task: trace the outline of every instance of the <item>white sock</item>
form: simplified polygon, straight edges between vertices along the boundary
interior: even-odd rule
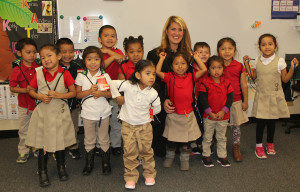
[[[261,143],[257,144],[256,143],[256,147],[263,147],[263,144]]]

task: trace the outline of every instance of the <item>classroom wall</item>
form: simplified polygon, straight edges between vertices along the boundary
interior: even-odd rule
[[[172,15],[176,15],[180,16],[186,21],[192,40],[192,44],[198,41],[205,41],[209,43],[212,50],[212,54],[216,54],[216,45],[219,39],[226,36],[232,37],[237,43],[238,52],[236,59],[241,62],[243,55],[247,54],[254,58],[259,54],[257,42],[260,35],[264,33],[272,33],[278,38],[279,48],[278,54],[283,57],[287,53],[300,53],[300,33],[295,29],[296,20],[271,20],[271,0],[253,0],[249,1],[233,0],[221,1],[213,0],[209,1],[199,0],[131,0],[115,1],[93,0],[77,1],[79,0],[58,0],[58,15],[73,16],[94,16],[103,15],[103,24],[109,24],[115,26],[118,34],[119,41],[117,47],[123,49],[123,41],[125,37],[142,35],[144,37],[145,51],[145,58],[147,52],[160,44],[163,27],[168,17]],[[256,19],[263,23],[257,28],[251,28]]]

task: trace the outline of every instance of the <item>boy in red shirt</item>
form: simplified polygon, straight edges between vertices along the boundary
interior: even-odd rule
[[[111,80],[117,80],[118,78],[118,72],[120,67],[120,63],[124,60],[125,60],[125,57],[122,51],[116,48],[114,48],[117,42],[117,35],[116,31],[114,27],[110,25],[104,25],[99,29],[99,33],[98,42],[102,44],[101,51],[103,54],[103,56],[105,72],[109,74]],[[110,119],[110,134],[112,153],[114,155],[120,155],[121,153],[121,123],[119,122],[117,117],[119,112],[119,108],[117,102],[114,100],[110,100],[110,105],[114,106],[113,107],[112,110],[112,115]],[[97,141],[97,148],[99,148],[99,145]],[[97,154],[98,150],[96,150]]]
[[[33,39],[25,38],[18,41],[16,45],[17,55],[21,58],[13,62],[13,68],[9,83],[11,92],[18,93],[18,105],[19,119],[18,117],[19,125],[19,138],[18,151],[19,155],[16,161],[18,163],[26,163],[29,156],[30,148],[25,145],[25,139],[27,135],[28,127],[30,119],[32,112],[36,106],[35,100],[28,93],[29,91],[27,87],[34,76],[36,72],[35,68],[39,66],[36,61],[37,51],[37,46]]]

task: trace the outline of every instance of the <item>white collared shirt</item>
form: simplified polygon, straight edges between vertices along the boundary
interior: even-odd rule
[[[110,106],[106,98],[104,97],[100,97],[96,99],[95,100],[92,96],[91,98],[89,98],[84,101],[83,100],[81,113],[81,117],[91,120],[100,120],[101,116],[103,119],[111,115],[111,110],[112,106]],[[92,86],[91,82],[96,85],[96,78],[94,77],[101,75],[101,71],[100,70],[93,76],[92,77],[89,71],[86,76],[85,74],[80,73],[78,74],[75,81],[75,84],[82,87],[82,91],[89,90]],[[111,81],[110,77],[107,73],[103,73],[106,79],[109,86],[111,86]]]
[[[117,98],[115,97],[121,96],[119,92],[124,92],[125,103],[123,104],[120,112],[118,117],[122,120],[132,125],[141,125],[146,123],[151,122],[150,114],[149,110],[152,102],[153,110],[153,115],[158,114],[161,110],[161,106],[160,99],[156,90],[150,87],[144,88],[146,89],[141,90],[138,84],[131,84],[130,81],[118,80],[113,80],[111,87],[112,98]]]
[[[271,57],[267,58],[264,58],[262,54],[260,57],[260,59],[264,65],[267,65],[275,58],[276,54],[274,53]],[[280,57],[279,61],[278,62],[278,72],[281,73],[281,69],[282,70],[287,67],[287,65],[284,59]],[[256,65],[259,57],[258,56],[255,60],[254,69],[256,69]]]

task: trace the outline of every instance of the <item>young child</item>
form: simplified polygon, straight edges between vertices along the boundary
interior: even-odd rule
[[[248,89],[246,77],[246,73],[245,69],[242,64],[235,60],[234,58],[236,51],[236,42],[232,38],[226,37],[218,41],[217,47],[218,55],[224,59],[224,64],[225,66],[223,74],[224,78],[227,78],[230,82],[230,83],[234,90],[233,93],[233,101],[232,105],[230,109],[230,124],[232,132],[233,144],[232,149],[233,153],[233,157],[236,162],[242,162],[242,155],[240,151],[240,142],[241,134],[240,125],[248,121],[248,117],[246,111],[248,108]]]
[[[195,43],[193,51],[196,52],[198,52],[200,54],[200,58],[205,65],[206,65],[211,53],[210,50],[210,46],[205,42],[198,42],[196,43]],[[201,117],[203,117],[204,111],[203,107],[198,99],[198,97],[200,89],[201,82],[207,77],[207,72],[205,72],[198,80],[197,78],[195,89],[195,96],[198,101],[197,104]],[[201,148],[202,142],[202,136],[194,142],[191,143],[191,155],[197,155],[202,153],[202,146]],[[204,131],[202,120],[197,118],[198,124],[200,128],[201,133],[205,132]],[[198,67],[195,63],[194,65],[194,70],[197,71],[200,69]],[[197,114],[196,117],[198,117]]]
[[[187,56],[180,52],[176,52],[174,56],[173,61],[171,66],[172,72],[165,73],[161,71],[162,65],[166,56],[165,52],[159,53],[160,59],[157,65],[156,70],[157,76],[161,78],[163,82],[165,82],[167,86],[168,95],[172,103],[175,108],[175,113],[169,113],[166,118],[165,129],[163,135],[167,140],[166,154],[166,158],[164,162],[164,167],[171,167],[175,156],[176,147],[179,147],[180,151],[181,170],[189,170],[189,156],[191,151],[189,142],[197,140],[201,135],[200,129],[197,122],[193,109],[192,105],[193,99],[193,81],[195,81],[203,75],[207,70],[205,65],[200,58],[200,54],[196,52],[194,54],[194,58],[199,68],[198,72],[190,73],[186,73],[188,68],[188,56]]]
[[[62,38],[57,41],[56,45],[60,54],[61,54],[60,65],[62,68],[68,70],[73,78],[74,79],[76,79],[78,73],[83,72],[81,65],[74,61],[74,45],[72,41],[68,38]],[[68,99],[68,103],[71,113],[72,121],[74,125],[75,134],[77,143],[69,148],[69,153],[73,159],[77,159],[81,158],[81,155],[79,149],[79,141],[77,135],[78,130],[79,132],[78,123],[78,118],[80,105],[78,99],[77,100],[75,96],[74,98]]]
[[[54,45],[45,45],[40,48],[40,56],[42,64],[44,68],[37,71],[29,86],[29,94],[31,96],[39,101],[32,115],[29,125],[28,134],[26,138],[25,144],[32,147],[39,149],[38,162],[38,171],[41,188],[50,185],[47,173],[47,168],[48,152],[55,153],[59,178],[62,182],[68,180],[68,175],[65,169],[66,165],[65,158],[65,148],[70,146],[76,143],[74,128],[71,118],[70,111],[67,104],[67,100],[76,96],[74,81],[69,71],[62,69],[59,65],[59,60],[62,58],[57,49]]]
[[[18,130],[19,138],[18,151],[19,155],[16,161],[18,163],[25,163],[29,157],[30,148],[25,145],[25,139],[27,135],[29,122],[32,112],[36,106],[35,100],[28,94],[29,90],[27,87],[34,76],[36,72],[35,68],[39,66],[36,61],[37,51],[37,46],[33,39],[25,38],[18,41],[16,45],[17,55],[21,58],[13,62],[13,69],[11,74],[9,83],[11,92],[18,93],[18,108],[19,116],[18,120],[19,124],[19,132]]]
[[[101,51],[103,54],[104,66],[105,72],[109,74],[110,78],[113,80],[117,80],[118,78],[118,73],[120,65],[125,58],[125,57],[121,50],[116,48],[115,47],[117,43],[117,35],[116,31],[114,27],[110,25],[104,25],[99,29],[99,33],[98,42],[102,44]],[[112,153],[114,155],[120,155],[121,153],[121,123],[119,122],[117,117],[119,112],[119,108],[117,103],[116,100],[110,100],[110,105],[113,106],[112,111],[112,115],[110,121],[110,134]],[[98,145],[96,149],[98,149]]]
[[[144,54],[143,38],[144,37],[140,36],[137,38],[135,38],[131,36],[127,37],[129,38],[125,38],[123,43],[126,56],[128,57],[128,61],[126,62],[121,65],[120,66],[118,73],[118,79],[120,80],[129,79],[130,76],[134,73],[135,69],[135,65],[142,59]]]
[[[230,114],[229,110],[231,106],[232,102],[233,94],[233,89],[230,84],[229,80],[222,76],[224,68],[224,62],[222,58],[218,56],[212,56],[208,61],[208,77],[202,81],[200,89],[199,98],[205,110],[204,115],[204,132],[202,145],[203,149],[202,157],[202,161],[205,167],[212,167],[214,166],[210,158],[211,152],[211,142],[213,138],[214,131],[216,131],[217,147],[218,161],[223,167],[227,167],[231,166],[227,159],[226,142],[226,133],[228,121]]]
[[[161,110],[161,104],[157,91],[151,88],[155,81],[155,66],[150,60],[141,60],[136,64],[134,72],[128,81],[114,81],[112,89],[112,97],[119,99],[121,95],[119,92],[124,92],[125,102],[122,106],[119,117],[122,121],[122,137],[124,145],[124,152],[123,159],[125,168],[124,179],[126,183],[124,188],[130,189],[134,189],[139,177],[139,173],[137,169],[139,165],[138,156],[142,161],[143,170],[143,175],[145,179],[145,185],[150,186],[154,185],[156,174],[154,156],[153,150],[151,146],[153,137],[151,122],[153,119],[153,115],[158,114]]]
[[[257,117],[256,138],[256,144],[255,153],[258,158],[265,159],[267,158],[262,144],[264,128],[267,124],[267,144],[266,148],[267,154],[272,155],[276,154],[275,148],[273,143],[275,131],[275,119],[284,118],[289,118],[290,114],[286,102],[282,88],[281,81],[285,82],[285,83],[289,81],[293,75],[295,68],[298,66],[299,62],[295,57],[291,62],[291,67],[287,73],[285,60],[275,54],[277,47],[278,49],[277,41],[274,35],[270,34],[264,34],[259,37],[258,43],[261,54],[260,56],[256,58],[253,71],[251,70],[249,65],[250,57],[246,55],[243,59],[249,75],[257,82],[256,92],[253,105],[252,116]]]
[[[102,158],[102,170],[103,174],[107,175],[111,172],[110,157],[110,149],[109,151],[110,140],[108,131],[109,129],[109,121],[111,113],[111,107],[108,102],[106,98],[111,98],[111,94],[108,89],[111,84],[111,80],[108,74],[104,72],[103,67],[103,57],[101,52],[99,48],[94,46],[90,46],[84,49],[83,56],[83,64],[86,71],[77,75],[76,84],[77,98],[82,100],[82,105],[81,116],[83,120],[84,130],[84,141],[86,153],[85,158],[86,159],[85,166],[83,170],[83,175],[90,175],[94,165],[94,158],[96,143],[96,137],[100,145],[100,154]],[[100,79],[105,82],[99,83]]]

